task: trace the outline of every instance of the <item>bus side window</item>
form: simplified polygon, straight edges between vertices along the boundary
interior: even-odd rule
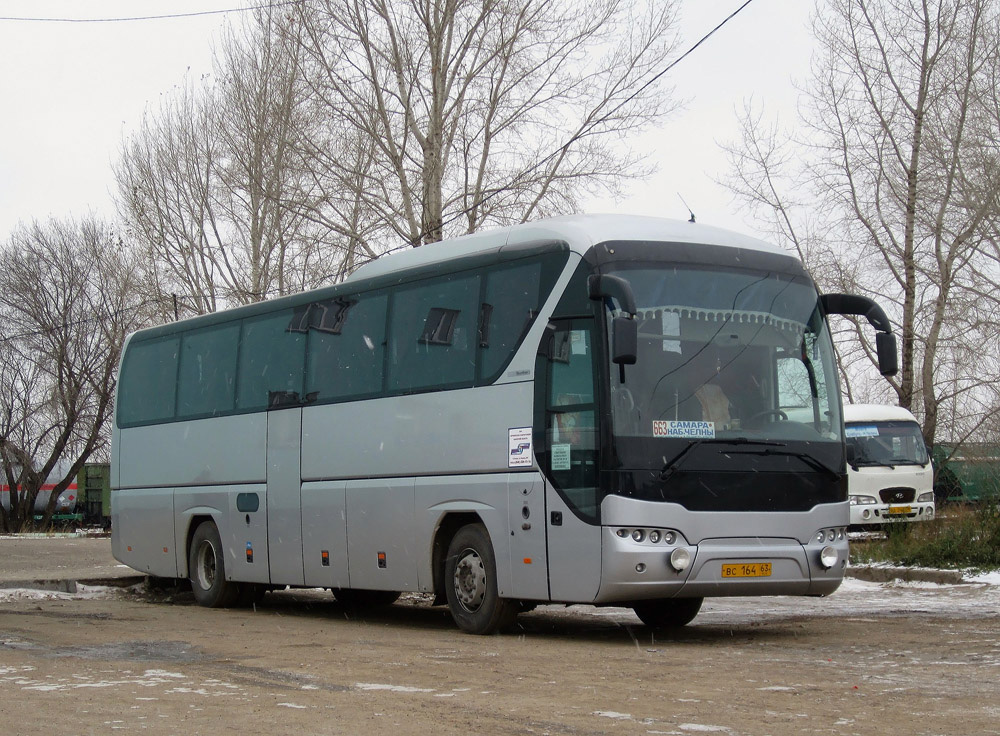
[[[592,331],[588,328],[579,329],[580,321],[560,323],[554,336],[552,353],[549,363],[546,404],[549,469],[554,483],[564,496],[585,518],[597,518],[597,431],[594,362]]]
[[[372,396],[381,393],[385,347],[385,326],[388,297],[384,293],[341,299],[336,309],[328,308],[321,313],[334,316],[309,329],[306,389],[307,395],[315,395],[318,401]]]
[[[487,274],[484,300],[480,310],[479,343],[481,351],[481,365],[480,376],[487,381],[495,380],[506,366],[523,336],[539,310],[542,263],[534,262],[491,272]]]
[[[120,426],[125,426],[173,419],[175,408],[178,358],[180,350],[180,339],[177,335],[165,338],[133,343],[129,345],[123,364],[118,392],[118,422]]]
[[[269,396],[276,393],[301,394],[304,352],[306,336],[303,332],[289,329],[293,314],[291,309],[258,318],[244,319],[240,352],[236,406],[238,410],[263,410],[269,405]]]
[[[388,391],[426,390],[473,383],[475,376],[479,286],[479,276],[457,274],[402,287],[394,294],[389,335],[389,353],[387,384]]]
[[[177,418],[221,415],[231,413],[234,407],[234,396],[240,326],[238,322],[227,324],[187,333],[182,338],[177,394]]]

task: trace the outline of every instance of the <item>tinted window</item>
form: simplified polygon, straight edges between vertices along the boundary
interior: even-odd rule
[[[484,303],[480,307],[479,339],[482,350],[481,376],[488,381],[495,379],[511,358],[525,332],[530,325],[539,308],[542,264],[536,262],[492,272],[487,275]]]
[[[232,411],[234,406],[235,379],[240,326],[238,322],[189,333],[183,336],[178,382],[177,417],[212,416]]]
[[[320,401],[371,395],[381,391],[385,348],[385,332],[387,297],[383,294],[373,296],[345,297],[329,302],[313,305],[316,318],[310,318],[307,393],[316,392],[316,399]]]
[[[176,390],[179,337],[166,338],[130,344],[123,365],[118,393],[118,422],[123,426],[173,418]]]
[[[236,407],[241,410],[262,409],[268,406],[272,395],[281,394],[301,396],[302,390],[302,376],[306,335],[302,332],[289,330],[294,315],[290,309],[278,313],[244,321],[240,357],[239,380]]]
[[[459,275],[436,279],[401,288],[394,296],[389,345],[390,351],[387,387],[390,391],[424,389],[472,383],[475,377],[475,361],[478,342],[479,294],[479,276]]]

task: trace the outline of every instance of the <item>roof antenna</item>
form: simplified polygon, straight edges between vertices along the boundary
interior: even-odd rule
[[[682,196],[678,191],[677,195],[684,205],[689,211],[690,217],[688,222],[692,223],[696,223],[696,219],[695,215]]]

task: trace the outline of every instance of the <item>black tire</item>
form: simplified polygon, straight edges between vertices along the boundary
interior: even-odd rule
[[[207,607],[231,607],[238,601],[240,590],[238,584],[226,580],[225,571],[224,554],[219,533],[214,523],[206,520],[198,526],[192,538],[188,554],[188,571],[193,593],[198,604]]]
[[[471,524],[460,528],[451,541],[446,558],[444,576],[448,605],[454,621],[461,630],[474,634],[490,634],[511,628],[521,607],[518,601],[498,597],[495,557],[488,531],[480,524]]]
[[[679,628],[691,622],[699,612],[703,602],[703,598],[682,598],[674,599],[643,601],[634,605],[633,610],[643,623],[652,628],[662,629]]]
[[[401,593],[397,591],[387,591],[352,589],[334,589],[333,593],[337,601],[343,606],[356,609],[381,607],[391,605],[400,597]]]

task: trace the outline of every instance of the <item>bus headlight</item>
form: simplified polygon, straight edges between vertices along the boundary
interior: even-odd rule
[[[632,539],[636,542],[642,542],[645,538],[645,534],[644,530],[640,529],[635,529],[631,535]]]
[[[825,546],[820,553],[820,564],[826,569],[830,569],[834,567],[839,559],[839,555],[837,549],[832,546]]]
[[[669,559],[670,564],[676,572],[681,572],[687,569],[691,561],[691,554],[685,547],[679,547],[671,552]]]

